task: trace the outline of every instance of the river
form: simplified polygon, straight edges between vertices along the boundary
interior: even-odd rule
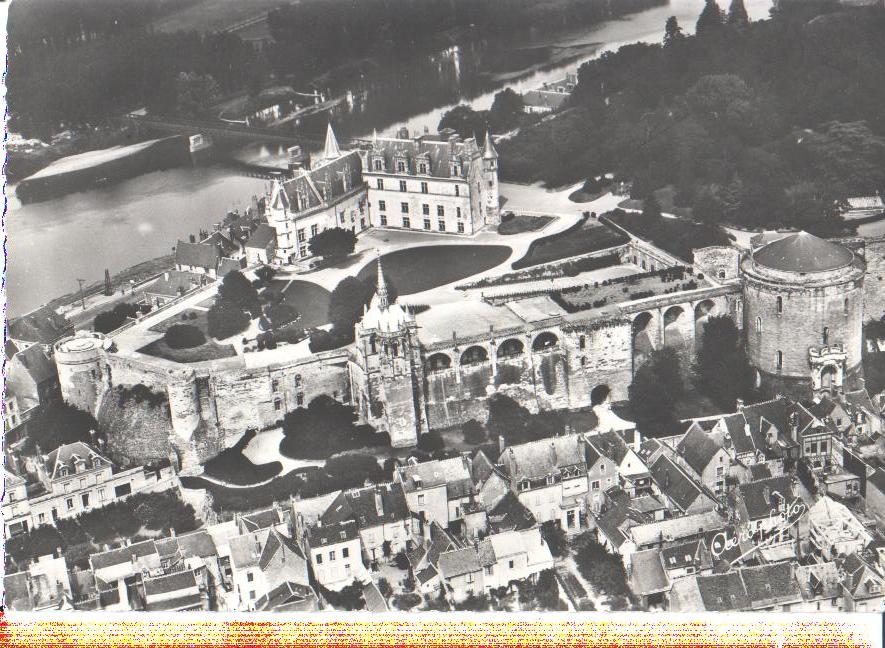
[[[264,194],[266,182],[241,176],[220,167],[199,168],[189,167],[151,173],[113,185],[24,206],[11,196],[6,217],[8,241],[7,297],[10,315],[25,313],[60,295],[77,289],[77,278],[92,282],[102,279],[106,267],[112,274],[131,265],[169,252],[176,242],[220,220],[228,209],[248,207],[254,195]],[[349,99],[334,117],[344,136],[386,132],[404,125],[412,131],[427,129],[434,132],[443,113],[458,103],[468,103],[477,109],[488,109],[496,92],[507,85],[520,92],[563,77],[582,62],[628,42],[660,41],[667,16],[676,15],[685,32],[692,32],[704,0],[671,0],[670,4],[571,32],[531,36],[522,40],[453,47],[445,51],[373,70],[357,81],[329,78],[330,90],[348,94]],[[281,151],[252,147],[244,151],[242,158],[269,163],[281,161]],[[766,19],[772,0],[744,0],[752,20]]]

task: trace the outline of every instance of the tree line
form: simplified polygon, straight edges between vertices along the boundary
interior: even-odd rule
[[[689,208],[694,219],[709,224],[729,223],[746,226],[793,226],[825,236],[839,232],[843,226],[835,214],[834,201],[852,195],[868,195],[885,188],[885,43],[885,7],[843,7],[833,0],[778,1],[771,20],[749,23],[741,0],[734,0],[726,13],[714,0],[709,0],[698,20],[696,36],[686,36],[675,18],[668,19],[662,44],[630,44],[580,67],[579,82],[566,108],[554,119],[526,128],[499,146],[501,173],[506,180],[543,181],[555,187],[611,171],[632,182],[632,197],[645,198],[659,188],[673,186],[675,207]]]

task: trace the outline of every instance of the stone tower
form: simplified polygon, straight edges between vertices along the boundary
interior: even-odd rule
[[[483,183],[482,194],[485,226],[497,228],[500,223],[500,206],[498,172],[498,155],[493,143],[491,132],[487,130],[482,157],[482,173]]]
[[[99,400],[110,380],[104,360],[104,352],[112,343],[99,332],[78,332],[76,335],[62,339],[54,345],[54,359],[56,364],[62,396],[65,402],[91,414],[96,415]]]
[[[268,223],[276,232],[276,248],[275,259],[278,264],[289,264],[291,257],[296,253],[295,247],[297,243],[294,224],[290,218],[291,207],[289,197],[283,184],[279,179],[275,179],[268,202],[266,217]]]
[[[428,430],[424,391],[423,366],[414,317],[400,305],[390,300],[379,256],[377,291],[363,317],[355,326],[355,345],[350,374],[355,403],[362,420],[389,434],[393,447],[410,447],[417,443],[418,435]]]

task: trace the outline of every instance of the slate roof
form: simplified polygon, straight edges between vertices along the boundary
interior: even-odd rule
[[[524,506],[513,492],[508,490],[492,510],[488,512],[489,523],[495,532],[510,530],[521,530],[530,528],[536,525],[537,521],[529,509]]]
[[[754,261],[759,265],[784,272],[811,273],[829,271],[849,265],[854,260],[854,255],[847,247],[820,238],[803,231],[769,243],[754,253]]]
[[[48,306],[43,306],[25,315],[10,319],[7,325],[7,337],[12,339],[49,345],[61,338],[74,333],[74,327],[64,316],[57,313]]]
[[[111,465],[110,460],[104,457],[93,448],[80,441],[63,445],[50,452],[45,459],[44,464],[50,479],[54,479],[57,475],[58,468],[62,466],[73,468],[75,461],[75,457],[79,457],[87,462],[87,469],[93,468],[89,463],[93,457],[97,457],[102,460],[102,465]]]
[[[569,434],[530,442],[509,447],[502,453],[499,461],[504,467],[508,475],[514,480],[542,478],[552,474],[558,475],[561,468],[578,465],[581,472],[586,472],[585,459],[585,442],[581,434]]]
[[[124,547],[90,555],[90,564],[92,565],[93,571],[131,562],[133,555],[138,559],[152,555],[156,555],[159,560],[159,554],[153,540],[147,540]]]
[[[214,541],[209,533],[204,530],[199,530],[194,532],[180,535],[174,537],[155,541],[158,550],[163,556],[168,550],[165,543],[170,543],[169,546],[174,546],[181,554],[183,558],[192,557],[196,557],[205,558],[217,555],[217,549]],[[164,545],[161,549],[161,544]]]
[[[173,297],[177,297],[194,289],[214,280],[206,275],[195,273],[188,271],[170,270],[152,283],[144,287],[144,293]]]
[[[342,491],[329,507],[322,517],[323,524],[333,524],[347,520],[353,520],[362,529],[409,519],[410,515],[401,483],[388,483],[349,491]],[[380,499],[381,511],[377,508]]]
[[[309,529],[307,536],[308,543],[313,548],[329,546],[356,539],[359,533],[358,528],[355,522],[351,520],[347,520],[331,525],[316,526]]]
[[[722,448],[716,443],[701,429],[693,426],[682,438],[676,447],[676,451],[697,474],[700,476],[716,455]]]
[[[316,167],[284,182],[283,191],[279,193],[275,201],[288,203],[288,208],[296,213],[310,210],[326,205],[332,204],[342,197],[362,185],[362,163],[358,152],[351,152],[331,161],[325,161]],[[285,192],[285,200],[281,197]]]
[[[754,481],[759,480],[766,479],[772,477],[771,471],[766,464],[754,464],[749,466],[751,476]]]
[[[420,482],[420,489],[432,488],[452,482],[471,478],[466,459],[462,457],[455,457],[450,459],[429,461],[412,465],[408,465],[398,468],[401,483],[405,492],[414,492],[419,490],[418,483]]]
[[[199,592],[178,597],[152,602],[146,604],[146,611],[151,612],[170,611],[191,610],[203,606],[203,601],[202,596]]]
[[[687,510],[698,498],[704,496],[702,488],[666,455],[660,455],[650,468],[651,475],[661,491],[683,511]]]
[[[143,579],[145,595],[149,597],[155,595],[166,594],[183,590],[197,587],[197,580],[192,570],[186,570],[157,577]]]
[[[790,476],[780,476],[754,481],[739,485],[739,492],[750,520],[757,520],[769,517],[771,510],[778,510],[781,505],[781,500],[775,494],[780,494],[787,504],[795,499]]]
[[[420,584],[424,584],[430,581],[439,575],[437,571],[431,564],[425,568],[421,570],[416,574],[416,578]]]
[[[784,561],[765,565],[741,568],[739,572],[742,579],[751,607],[767,607],[775,603],[784,602],[801,598],[801,594],[798,584],[795,579],[792,563]]]
[[[747,421],[743,413],[738,413],[723,417],[724,424],[734,447],[736,454],[756,453],[756,447],[750,434],[748,434],[746,429]]]
[[[586,436],[587,443],[593,445],[597,451],[615,463],[619,465],[627,455],[630,449],[619,434],[613,431],[609,431],[595,435]]]
[[[842,561],[842,568],[845,573],[843,580],[843,585],[854,599],[862,599],[866,597],[877,596],[881,596],[881,592],[883,584],[883,578],[869,565],[856,554],[851,554]],[[879,586],[879,591],[868,591],[860,587],[870,580],[875,581]]]
[[[302,610],[308,607],[312,607],[316,599],[316,595],[310,587],[289,581],[285,581],[256,600],[255,607],[257,611],[279,611]]]
[[[175,250],[175,261],[176,265],[180,265],[205,268],[215,270],[218,266],[220,259],[224,256],[222,251],[219,246],[207,243],[194,243],[178,240]]]
[[[872,485],[878,490],[882,493],[885,493],[885,471],[881,468],[877,468],[873,474],[867,478],[867,486]]]
[[[275,229],[268,224],[262,223],[256,229],[249,238],[245,245],[248,248],[256,248],[264,250],[271,242],[276,240],[277,233]]]
[[[698,588],[706,611],[735,611],[748,609],[750,605],[750,600],[747,594],[743,580],[738,572],[731,572],[724,574],[717,574],[697,577]]]
[[[240,271],[246,267],[246,258],[234,259],[225,257],[220,260],[217,270],[217,274],[222,277],[226,276],[229,273],[235,271]]]
[[[14,356],[14,360],[21,363],[24,368],[34,381],[38,384],[51,380],[57,380],[57,375],[55,363],[45,354],[42,344],[35,344],[20,351]]]
[[[268,566],[277,554],[281,552],[289,552],[303,559],[304,555],[301,549],[295,540],[282,534],[275,529],[271,529],[258,560],[258,566],[263,571],[267,571]]]
[[[693,566],[699,569],[712,566],[711,556],[707,548],[705,538],[699,538],[692,541],[669,545],[661,549],[661,558],[664,568],[668,570],[682,569]]]
[[[707,533],[722,530],[725,524],[721,517],[714,511],[694,514],[641,524],[634,526],[630,529],[630,534],[637,546],[648,546],[663,541],[676,541],[697,536],[703,536]]]
[[[797,584],[804,599],[808,600],[837,598],[841,593],[841,581],[837,565],[833,562],[826,562],[822,563],[812,563],[808,565],[796,565],[795,570],[795,577]]]
[[[424,158],[429,165],[428,176],[440,178],[451,178],[453,161],[458,160],[463,166],[463,177],[467,177],[467,169],[472,159],[479,156],[480,152],[475,141],[460,141],[452,145],[447,141],[434,140],[425,136],[416,141],[412,139],[375,138],[363,151],[369,161],[376,155],[381,155],[385,162],[385,173],[394,173],[396,169],[395,161],[398,155],[405,157],[408,173],[415,174],[418,169],[418,158]],[[368,169],[374,168],[367,164]]]
[[[669,590],[670,582],[667,574],[662,566],[660,552],[656,549],[647,549],[649,550],[638,551],[632,554],[631,561],[630,588],[636,595],[651,595]]]
[[[280,511],[274,506],[266,509],[243,515],[240,518],[240,525],[244,532],[250,532],[271,527],[281,523]]]

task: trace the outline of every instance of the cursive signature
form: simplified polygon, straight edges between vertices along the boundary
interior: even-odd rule
[[[771,534],[766,543],[771,542],[777,537],[781,537],[788,530],[797,523],[800,518],[807,512],[807,505],[800,499],[796,499],[781,511],[774,509],[770,510],[768,518],[769,523],[766,527],[765,532]],[[714,558],[718,558],[726,552],[739,546],[741,542],[751,540],[762,529],[755,529],[748,525],[734,533],[723,531],[718,533],[712,538],[711,547],[711,552]]]

